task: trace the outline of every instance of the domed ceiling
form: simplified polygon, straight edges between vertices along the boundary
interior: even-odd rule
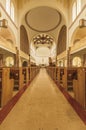
[[[35,31],[42,32],[46,32],[51,31],[55,29],[60,25],[61,21],[61,14],[57,10],[50,7],[44,6],[40,6],[42,7],[38,7],[31,10],[26,13],[25,18],[26,23],[28,26],[30,28]]]
[[[31,43],[30,50],[31,48],[30,54],[35,60],[40,59],[39,61],[41,62],[42,58],[47,58],[47,61],[45,62],[48,62],[48,58],[51,57],[56,57],[56,53],[55,49],[56,47],[56,43],[57,35],[59,28],[61,25],[63,21],[63,18],[60,12],[57,10],[53,8],[46,6],[39,6],[41,7],[37,7],[30,10],[25,14],[25,21],[28,27],[30,36],[31,36]],[[55,38],[56,36],[56,40]]]

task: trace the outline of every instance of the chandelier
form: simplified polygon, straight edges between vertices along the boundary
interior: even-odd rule
[[[43,44],[41,45],[48,44],[53,44],[54,41],[53,38],[46,34],[39,34],[39,35],[33,38],[34,45],[35,44]]]

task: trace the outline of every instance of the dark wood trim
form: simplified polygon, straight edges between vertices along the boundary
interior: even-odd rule
[[[77,16],[76,18],[69,27],[70,30],[71,28],[77,20],[86,7],[86,4],[85,4],[81,11]]]
[[[12,23],[15,27],[17,30],[18,28],[9,15],[6,11],[2,4],[0,2],[0,6],[5,13],[8,17]]]

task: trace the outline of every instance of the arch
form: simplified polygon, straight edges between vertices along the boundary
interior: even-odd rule
[[[70,42],[71,40],[70,44],[73,45],[75,44],[82,39],[86,38],[86,28],[81,28],[77,27],[74,31],[71,37],[71,38]]]
[[[3,28],[0,30],[0,36],[1,36],[9,42],[13,44],[12,45],[16,46],[16,38],[14,34],[14,33],[10,27],[6,28],[7,29]]]
[[[6,10],[9,15],[10,15],[10,6],[11,0],[6,0]]]
[[[38,37],[38,36],[43,34],[48,36],[53,39],[53,43],[52,46],[54,47],[56,44],[55,45],[56,41],[55,37],[54,37],[51,35],[47,33],[38,33],[34,35],[31,39],[30,45],[30,49],[33,48],[34,50],[35,46],[34,48],[34,43],[33,39],[37,37]]]
[[[59,67],[63,67],[64,66],[64,62],[65,61],[62,60],[58,61],[58,65]]]
[[[58,27],[60,25],[62,20],[62,16],[59,11],[53,8],[46,6],[39,6],[41,7],[37,7],[30,10],[25,14],[25,19],[26,23],[30,29],[31,29],[38,32],[42,33],[45,32],[43,33],[47,32],[52,31]],[[40,12],[39,14],[38,16],[38,12]],[[48,20],[45,19],[48,18]],[[32,22],[33,21],[35,22]]]
[[[15,16],[15,7],[14,2],[16,1],[12,0],[6,0],[6,10],[9,15],[14,22]]]
[[[24,26],[22,24],[20,27],[20,47],[21,51],[26,52],[24,53],[29,54],[29,46],[28,35],[26,30]]]
[[[23,67],[27,67],[28,66],[28,62],[27,61],[23,61],[22,66]]]
[[[66,25],[63,25],[61,28],[60,32],[59,33],[57,47],[57,55],[58,55],[64,51],[66,50],[66,46],[67,36],[67,29]]]
[[[8,56],[7,58],[6,56],[5,64],[7,67],[11,67],[14,66],[14,58],[10,56]]]
[[[72,20],[73,22],[76,18],[77,14],[77,4],[75,0],[72,6]]]
[[[50,2],[45,3],[47,4],[43,3],[39,3],[41,2],[37,3],[37,5],[30,2],[29,5],[30,3],[29,7],[24,8],[26,9],[20,10],[24,12],[21,13],[20,20],[20,25],[25,17],[25,14],[29,11],[35,8],[37,8],[41,6],[51,7],[52,8],[60,12],[62,16],[66,23],[67,25],[67,19],[66,12],[62,10],[65,10],[64,6],[60,5],[62,4],[60,3],[59,2],[57,7],[57,1],[55,5],[55,3],[53,4],[54,3],[50,4]],[[23,6],[23,5],[22,4],[22,6]],[[21,8],[21,7],[20,6],[20,8]],[[60,8],[61,7],[63,8]]]
[[[81,59],[80,57],[74,57],[72,61],[72,65],[75,67],[79,67],[82,66]]]
[[[11,0],[11,4],[10,11],[11,9],[11,14],[10,14],[13,21],[14,21],[15,17],[15,7],[13,2]]]

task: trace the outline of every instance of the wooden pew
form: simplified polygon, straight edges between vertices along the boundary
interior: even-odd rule
[[[29,77],[29,81],[30,81],[35,77],[36,73],[36,67],[34,66],[30,66],[32,67],[28,68]]]
[[[52,77],[55,82],[56,80],[56,67],[52,67]]]
[[[31,66],[28,71],[30,72],[29,77],[30,77],[30,81],[36,76],[39,71],[39,67],[35,66]]]
[[[56,67],[56,82],[58,79],[58,67]]]
[[[30,83],[30,67],[28,67],[28,80]]]
[[[58,78],[58,82],[62,84],[63,83],[62,78],[64,74],[64,67],[58,67],[58,72],[57,76]]]
[[[63,86],[66,90],[74,89],[73,88],[73,80],[76,79],[77,79],[77,68],[75,67],[71,67],[69,68],[64,68],[64,75],[62,76]]]
[[[78,79],[73,81],[73,85],[75,96],[76,101],[79,102],[79,103],[82,107],[86,109],[86,68],[78,68],[77,78]]]
[[[23,67],[22,69],[22,73],[24,76],[24,84],[28,84],[29,81],[28,76],[29,78],[28,67]]]
[[[20,68],[14,67],[16,68],[11,68],[10,70],[10,74],[11,76],[14,80],[14,90],[19,90],[23,87],[24,81],[24,75],[22,73],[22,67],[18,67]]]
[[[0,71],[0,107],[2,107],[7,104],[8,101],[12,98],[13,92],[13,88],[14,80],[10,78],[10,68],[1,68]]]
[[[49,66],[47,67],[46,68],[46,69],[48,73],[54,81],[58,81],[57,80],[58,75],[57,77],[58,68],[54,66]]]

